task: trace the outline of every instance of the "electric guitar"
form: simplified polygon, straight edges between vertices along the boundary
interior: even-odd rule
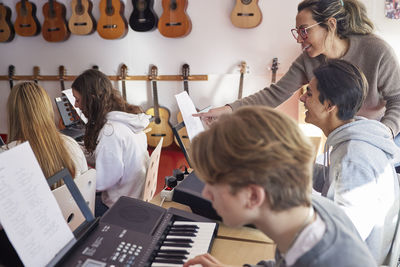
[[[11,90],[13,87],[13,77],[15,74],[15,66],[13,65],[9,65],[8,70],[8,76],[10,88]]]
[[[38,78],[40,74],[40,68],[38,66],[34,66],[33,69],[33,73],[34,81],[37,85],[38,83]]]
[[[42,30],[42,34],[45,40],[49,42],[59,42],[64,41],[68,39],[70,35],[70,33],[67,27],[67,24],[65,16],[66,14],[66,9],[64,4],[57,2],[57,0],[50,0],[43,5],[43,10],[44,20]]]
[[[8,42],[12,41],[15,35],[14,27],[13,26],[10,20],[11,18],[11,9],[3,4],[4,3],[0,3],[0,42]]]
[[[132,0],[133,8],[134,8],[129,20],[129,25],[134,31],[143,32],[154,30],[157,27],[158,19],[157,15],[153,9],[154,4],[154,0]]]
[[[159,106],[158,100],[157,85],[156,81],[158,73],[158,70],[156,66],[151,66],[151,80],[153,92],[153,102],[154,107],[150,108],[146,111],[146,114],[152,115],[155,119],[149,124],[148,128],[152,130],[146,133],[147,137],[148,145],[152,147],[156,147],[162,137],[164,138],[162,146],[166,147],[172,144],[173,140],[173,134],[171,126],[169,125],[169,121],[170,113],[168,109]]]
[[[183,144],[187,151],[188,150],[190,149],[190,142],[186,128],[185,126],[178,131],[178,135],[179,135]],[[182,67],[182,74],[184,87],[184,91],[186,91],[189,95],[188,80],[190,69],[188,64],[184,64]],[[177,120],[178,124],[184,121],[181,113],[180,110],[177,114]],[[175,138],[174,137],[176,145],[179,146],[180,146],[178,140]]]
[[[272,71],[271,84],[274,84],[276,81],[276,76],[278,68],[278,58],[273,58],[271,69]]]
[[[186,12],[187,7],[188,3],[187,0],[162,0],[163,12],[158,23],[158,28],[160,33],[164,36],[173,38],[186,36],[190,33],[192,26],[191,21],[189,17]]]
[[[239,86],[238,95],[238,99],[241,99],[243,94],[243,87],[244,75],[246,71],[247,67],[247,65],[245,61],[242,61],[240,65],[240,77]]]
[[[125,101],[126,101],[126,82],[125,84],[127,73],[127,67],[124,63],[121,67],[121,73],[122,89],[122,95]]]
[[[33,36],[38,35],[41,31],[41,26],[36,16],[36,4],[32,3],[27,0],[22,0],[16,4],[17,17],[14,23],[14,27],[17,34],[21,36]]]
[[[71,4],[72,10],[71,8],[72,14],[68,22],[69,29],[71,33],[79,35],[86,35],[90,34],[94,32],[96,28],[96,22],[92,14],[92,9],[93,5],[90,0],[72,0]]]
[[[257,26],[261,23],[262,19],[262,14],[260,9],[258,5],[258,0],[237,0],[233,10],[231,14],[231,21],[234,26],[241,28],[252,28]]]
[[[124,16],[124,4],[119,0],[101,0],[100,5],[100,17],[97,26],[97,30],[100,36],[105,39],[116,39],[124,37],[127,33],[127,23]]]

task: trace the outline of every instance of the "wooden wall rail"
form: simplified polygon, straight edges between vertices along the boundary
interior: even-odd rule
[[[77,76],[70,75],[66,75],[62,77],[58,75],[14,75],[10,77],[8,75],[0,76],[0,80],[4,80],[7,81],[11,79],[16,81],[21,80],[27,80],[50,81],[61,81],[59,80],[71,81],[76,80]],[[156,76],[156,80],[161,81],[183,81],[183,75],[160,75]],[[147,81],[153,80],[150,75],[140,75],[138,76],[126,76],[125,80],[130,81],[128,80],[134,81],[138,81],[142,80]],[[187,80],[194,81],[208,81],[208,75],[190,75]],[[109,80],[118,81],[123,80],[122,76],[116,75],[112,76],[108,76]]]

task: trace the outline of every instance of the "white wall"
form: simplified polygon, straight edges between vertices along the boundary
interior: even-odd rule
[[[260,0],[259,5],[263,14],[263,22],[255,29],[242,29],[234,27],[230,21],[230,13],[234,6],[235,0],[189,0],[188,11],[193,26],[191,33],[186,37],[173,39],[164,37],[156,30],[152,32],[140,33],[130,29],[125,38],[117,40],[104,40],[96,32],[88,36],[72,35],[67,41],[60,43],[50,43],[45,41],[41,35],[34,37],[22,37],[17,35],[11,43],[0,43],[0,75],[7,75],[8,65],[13,64],[16,68],[16,75],[32,75],[32,66],[39,65],[41,75],[58,75],[58,65],[64,65],[68,75],[77,75],[93,65],[98,65],[102,71],[108,75],[118,75],[121,63],[128,65],[128,75],[148,75],[149,65],[154,64],[158,67],[159,75],[180,75],[182,63],[189,63],[191,74],[208,74],[208,81],[189,82],[189,91],[196,106],[200,108],[211,104],[217,106],[236,100],[239,81],[239,62],[245,60],[250,68],[244,79],[244,96],[257,91],[270,83],[271,75],[269,68],[274,57],[278,57],[280,63],[278,75],[284,73],[289,67],[291,63],[300,52],[300,48],[296,43],[290,33],[295,24],[296,7],[300,0]],[[389,41],[400,56],[400,21],[388,21],[383,14],[384,0],[363,0],[367,7],[371,17],[378,26],[379,33]],[[127,81],[128,102],[140,105],[146,109],[152,105],[150,83],[143,81]],[[171,123],[176,123],[175,116],[177,108],[173,95],[183,90],[182,82],[160,82],[158,86],[160,104],[169,108],[172,114]],[[0,80],[0,133],[7,133],[5,107],[9,90],[8,82]],[[59,82],[39,82],[53,97],[59,95],[60,87]],[[37,4],[37,14],[39,21],[43,23],[42,5],[46,2],[42,0],[30,0]],[[12,21],[16,19],[15,6],[18,0],[2,1],[13,10]],[[132,11],[132,1],[124,0],[125,6],[125,17],[129,18]],[[155,10],[159,17],[162,13],[161,0],[155,0]],[[94,4],[93,13],[95,18],[99,19],[98,0],[92,0]],[[67,20],[71,14],[70,0],[57,0],[67,5]],[[114,83],[119,89],[121,84]],[[67,81],[66,86],[71,84]]]

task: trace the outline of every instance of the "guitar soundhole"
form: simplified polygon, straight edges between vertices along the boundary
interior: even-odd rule
[[[108,16],[112,16],[114,13],[114,9],[111,5],[111,7],[107,7],[106,9],[106,13]]]
[[[140,2],[139,0],[137,4],[137,8],[139,11],[143,11],[145,10],[147,6],[146,1],[142,0]]]
[[[172,10],[176,10],[177,8],[177,4],[174,0],[170,5],[170,9]]]
[[[84,12],[83,5],[82,4],[78,5],[80,4],[76,5],[75,10],[75,11],[78,15],[82,15]]]
[[[251,0],[241,0],[242,4],[247,5],[251,3],[253,1]]]
[[[159,118],[155,118],[155,122],[156,124],[160,124],[161,123],[161,119]]]

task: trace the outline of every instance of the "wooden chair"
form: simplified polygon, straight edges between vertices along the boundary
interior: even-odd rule
[[[149,165],[147,170],[146,177],[145,187],[143,193],[143,200],[147,202],[149,202],[153,197],[155,193],[157,185],[158,171],[159,163],[161,152],[163,140],[163,138],[161,138],[158,144],[152,153],[150,159]]]
[[[52,191],[56,199],[64,217],[66,220],[72,232],[81,225],[85,220],[85,218],[75,201],[73,197],[65,184],[57,188]],[[90,210],[94,215],[94,211],[96,188],[96,173],[95,169],[90,169],[73,180],[77,186]]]

